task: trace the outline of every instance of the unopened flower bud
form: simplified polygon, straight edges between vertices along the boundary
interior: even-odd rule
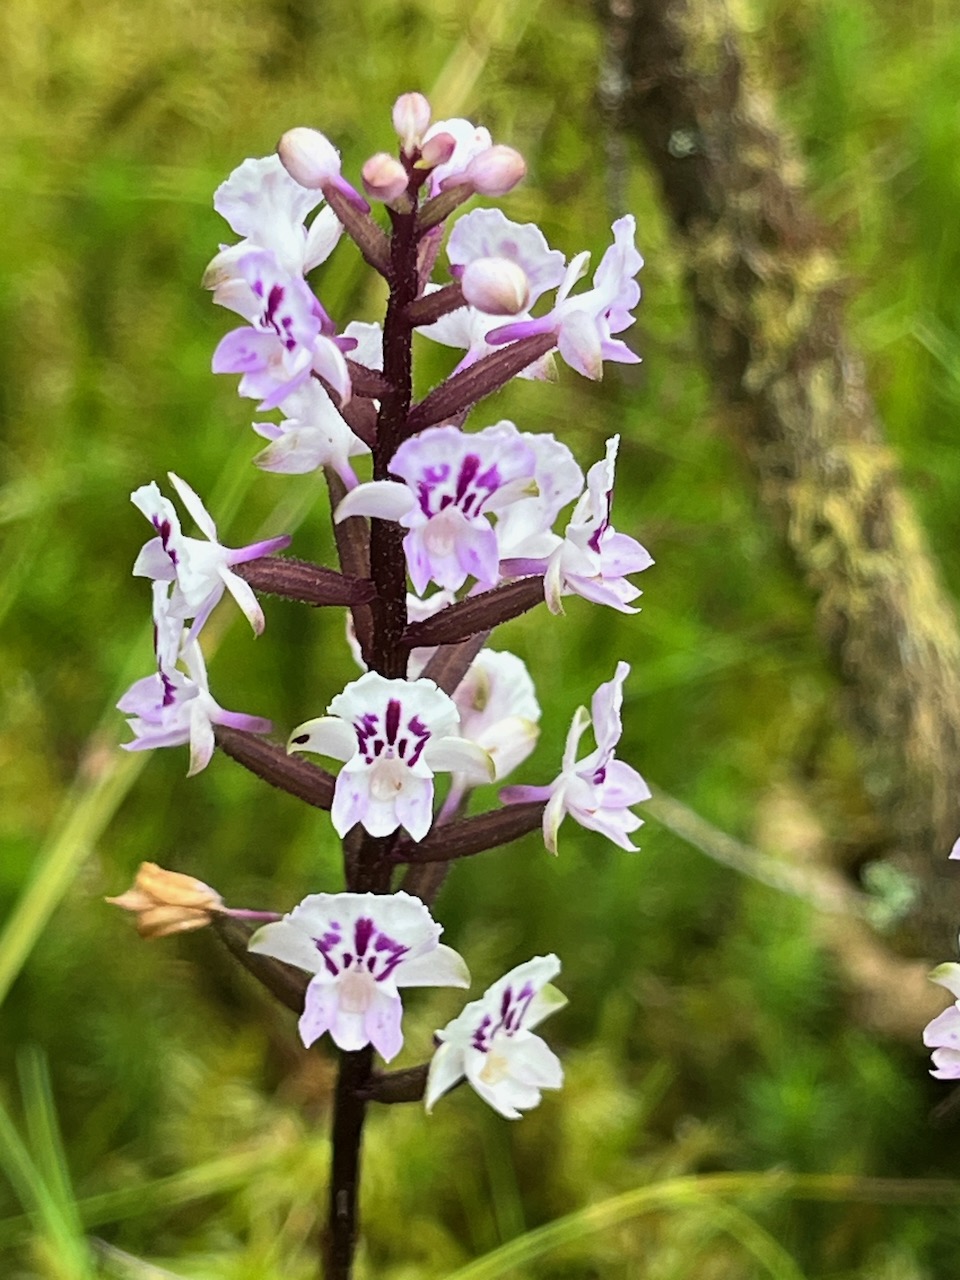
[[[287,131],[281,138],[276,151],[285,169],[302,186],[312,189],[319,189],[340,176],[341,166],[340,154],[330,141],[320,132],[311,128],[300,126]]]
[[[431,106],[425,96],[417,92],[401,94],[395,102],[392,115],[393,125],[401,143],[403,153],[409,157],[420,145],[422,137],[429,126],[431,117]]]
[[[408,175],[401,162],[389,154],[381,152],[369,158],[363,166],[361,173],[364,189],[371,199],[387,202],[396,200],[406,193],[409,183]]]
[[[461,283],[464,298],[472,306],[483,312],[493,315],[515,315],[526,310],[530,303],[530,289],[528,279],[523,269],[516,263],[504,258],[487,257],[474,260],[463,269]]]
[[[448,132],[439,132],[424,142],[420,158],[415,165],[419,169],[433,169],[449,161],[456,147],[456,138]]]
[[[500,196],[512,190],[526,175],[526,163],[518,151],[506,145],[496,144],[482,151],[471,160],[459,181],[469,182],[477,193],[489,196]]]
[[[207,884],[189,875],[167,870],[154,863],[145,862],[140,865],[132,888],[117,897],[108,897],[105,901],[135,914],[138,931],[143,938],[153,938],[198,929],[209,924],[214,914],[219,914],[223,907],[222,897]]]

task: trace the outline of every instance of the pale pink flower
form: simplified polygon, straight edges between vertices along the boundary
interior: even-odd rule
[[[471,978],[460,954],[438,941],[443,930],[420,900],[401,891],[393,894],[349,893],[310,895],[281,920],[264,926],[251,937],[249,951],[269,956],[314,975],[307,988],[298,1032],[307,1048],[327,1031],[341,1050],[352,1052],[371,1044],[387,1062],[403,1047],[401,987],[431,986],[468,987]]]
[[[440,1044],[430,1064],[425,1096],[425,1106],[429,1113],[440,1097],[465,1077],[470,1085],[492,1108],[510,1120],[540,1103],[542,1090],[561,1088],[563,1081],[562,1066],[553,1051],[533,1031],[547,1016],[563,1007],[568,1001],[549,983],[560,971],[560,963],[555,955],[536,957],[512,969],[435,1035]]]
[[[337,779],[331,817],[336,832],[343,837],[358,821],[372,836],[387,836],[402,826],[415,841],[427,835],[433,820],[434,773],[439,770],[465,774],[477,780],[492,780],[493,764],[484,749],[458,735],[459,716],[455,704],[433,681],[422,678],[412,681],[389,679],[369,671],[331,700],[329,715],[304,722],[292,731],[287,751],[306,751],[345,761]]]

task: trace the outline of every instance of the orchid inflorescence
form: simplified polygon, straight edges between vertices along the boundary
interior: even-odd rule
[[[344,845],[347,892],[313,893],[282,918],[225,908],[215,894],[177,926],[177,901],[155,900],[157,878],[119,904],[152,913],[167,933],[233,917],[270,919],[249,938],[249,965],[266,956],[308,978],[302,992],[300,1036],[308,1047],[327,1032],[345,1055],[368,1054],[352,1077],[356,1096],[372,1097],[371,1047],[389,1062],[403,1044],[401,987],[469,985],[464,960],[444,944],[429,909],[449,862],[508,842],[539,827],[552,854],[565,816],[628,850],[640,821],[631,808],[651,794],[637,771],[616,757],[627,662],[574,715],[559,775],[549,785],[505,787],[502,807],[464,816],[471,790],[506,778],[534,750],[541,720],[533,680],[518,656],[484,647],[493,627],[543,602],[556,615],[571,594],[629,615],[640,590],[629,579],[653,562],[640,543],[611,524],[618,436],[585,474],[565,442],[503,420],[465,429],[472,406],[513,379],[554,378],[557,357],[582,377],[600,379],[604,361],[638,362],[621,337],[640,298],[634,218],[623,216],[587,287],[588,253],[566,260],[535,225],[513,223],[499,209],[481,208],[457,216],[446,243],[447,282],[433,282],[447,222],[474,195],[505,195],[525,175],[523,157],[464,119],[432,122],[426,98],[410,92],[394,104],[399,155],[376,154],[362,166],[363,194],[344,177],[338,150],[315,129],[295,128],[282,137],[276,155],[244,161],[217,190],[213,204],[240,240],[220,248],[204,276],[214,300],[244,321],[219,341],[212,369],[239,377],[239,394],[256,402],[255,432],[268,442],[254,460],[264,470],[289,474],[324,471],[341,559],[337,570],[280,555],[292,539],[281,535],[235,550],[222,545],[204,502],[173,472],[169,484],[203,537],[184,535],[176,505],[153,482],[136,489],[131,499],[154,528],[133,569],[152,581],[156,672],[136,682],[120,701],[134,735],[127,750],[190,744],[190,774],[206,767],[216,745],[264,779],[327,811]],[[204,626],[224,592],[233,596],[257,636],[265,627],[258,592],[347,610],[349,642],[364,673],[331,698],[326,712],[293,728],[285,750],[268,739],[270,721],[222,709],[210,693],[200,643]],[[437,1051],[419,1086],[428,1108],[464,1077],[497,1110],[513,1119],[562,1081],[560,1062],[533,1029],[564,1000],[550,984],[561,966],[553,955],[516,966],[436,1035]],[[307,279],[346,235],[390,288],[384,325],[335,322]],[[451,374],[417,403],[411,394],[413,333],[463,352]],[[451,775],[444,801],[436,805],[435,774]],[[580,739],[591,725],[596,747],[578,760]],[[341,762],[335,777],[303,755]],[[384,206],[390,231],[384,231],[369,202]],[[392,892],[395,870],[406,865],[402,889]]]

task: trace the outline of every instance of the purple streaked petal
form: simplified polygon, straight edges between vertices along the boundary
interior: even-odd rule
[[[212,371],[216,373],[243,373],[258,372],[267,368],[279,345],[275,334],[260,332],[250,326],[229,331],[219,342],[212,357]]]
[[[369,795],[369,784],[365,772],[356,772],[343,768],[337,778],[333,803],[331,809],[331,820],[335,831],[342,839],[358,822],[363,822],[366,829],[366,818],[371,806]],[[393,826],[380,834],[390,834],[398,825],[394,822]]]

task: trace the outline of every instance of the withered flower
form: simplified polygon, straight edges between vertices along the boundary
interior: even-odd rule
[[[105,900],[135,914],[138,933],[145,938],[155,938],[205,927],[223,908],[223,899],[214,889],[195,877],[165,869],[151,861],[140,864],[133,886],[119,897],[109,897]]]

